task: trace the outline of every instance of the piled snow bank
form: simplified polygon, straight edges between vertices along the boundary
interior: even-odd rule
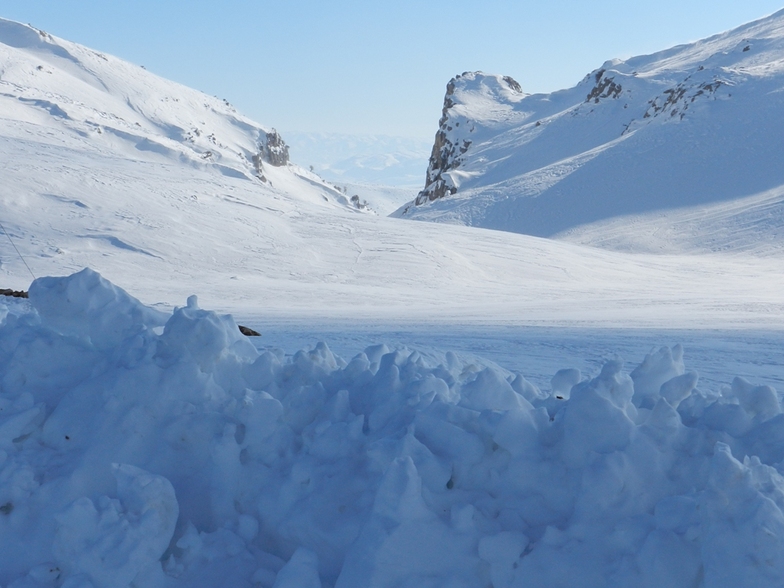
[[[685,370],[681,347],[661,348],[628,375],[621,361],[609,361],[595,378],[585,379],[575,370],[560,370],[547,394],[514,373],[462,364],[450,353],[443,365],[428,365],[421,356],[375,346],[345,363],[322,344],[287,358],[282,352],[257,352],[228,317],[199,309],[195,297],[165,318],[88,269],[67,278],[44,278],[32,284],[29,301],[0,300],[0,584],[7,587],[233,587],[532,586],[781,586],[784,582],[784,421],[776,391],[738,379],[723,391],[699,391],[697,374]]]

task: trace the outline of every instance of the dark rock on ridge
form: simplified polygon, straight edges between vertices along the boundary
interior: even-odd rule
[[[512,92],[522,94],[522,89],[519,83],[509,76],[488,76],[481,72],[465,72],[451,79],[447,85],[442,112],[429,161],[424,189],[420,191],[415,200],[415,205],[421,205],[456,193],[457,188],[446,174],[448,171],[456,169],[461,165],[461,158],[470,148],[472,140],[457,136],[456,130],[462,125],[463,136],[467,127],[469,134],[472,129],[472,122],[464,117],[456,114],[453,109],[459,101],[455,93],[460,86],[488,79],[498,79]]]

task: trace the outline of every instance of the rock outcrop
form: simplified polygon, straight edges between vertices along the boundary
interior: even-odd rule
[[[251,158],[257,175],[265,183],[267,179],[264,174],[263,164],[266,163],[275,167],[282,167],[288,165],[289,161],[289,147],[283,140],[280,134],[274,129],[266,133],[259,144],[259,152]]]
[[[277,167],[286,166],[289,162],[289,148],[280,135],[274,128],[270,132],[266,133],[265,141],[261,144],[260,149],[261,157],[263,161]]]
[[[628,252],[721,251],[730,250],[769,251],[782,231],[781,201],[784,197],[784,168],[779,164],[784,142],[780,121],[784,98],[784,10],[776,14],[710,38],[647,55],[606,61],[571,88],[526,96],[513,79],[476,72],[457,76],[449,82],[424,187],[417,197],[393,213],[395,217],[457,224],[545,237],[561,238]]]
[[[463,108],[467,96],[488,95],[505,98],[513,97],[513,101],[524,96],[520,84],[508,76],[487,75],[481,72],[466,72],[451,79],[447,85],[443,108],[429,162],[424,189],[416,196],[415,205],[421,205],[456,193],[459,186],[450,172],[459,168],[464,154],[468,151],[474,140],[473,135],[476,128],[476,121],[463,115],[463,112],[470,109]]]
[[[620,95],[623,89],[621,85],[615,82],[614,76],[604,75],[608,72],[602,68],[593,74],[596,83],[587,96],[585,101],[588,102],[594,101],[594,103],[599,104],[601,98],[612,98],[617,99]]]

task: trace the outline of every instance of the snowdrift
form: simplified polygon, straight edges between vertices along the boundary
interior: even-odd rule
[[[259,351],[240,334],[232,318],[200,309],[194,296],[170,315],[148,308],[88,268],[67,278],[41,278],[31,285],[29,300],[0,299],[0,585],[12,587],[214,587],[521,586],[780,586],[784,580],[784,477],[784,419],[776,390],[737,378],[722,390],[699,390],[697,373],[686,370],[680,346],[655,350],[628,374],[621,359],[607,362],[596,377],[586,378],[572,368],[556,373],[549,391],[538,390],[519,374],[462,364],[450,353],[443,365],[428,365],[420,355],[374,346],[346,361],[333,355],[325,343],[289,356],[274,350]]]

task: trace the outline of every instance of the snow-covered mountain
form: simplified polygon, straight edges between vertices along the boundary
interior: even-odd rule
[[[397,212],[402,217],[470,225],[543,236],[564,236],[581,242],[625,249],[656,251],[672,249],[671,236],[684,230],[692,233],[678,240],[679,249],[769,248],[771,240],[782,244],[781,217],[784,195],[784,118],[784,11],[708,39],[646,56],[608,61],[571,89],[548,94],[527,95],[512,78],[469,72],[450,80],[424,187],[414,202]],[[688,221],[703,215],[699,223]]]
[[[153,75],[143,69],[17,23],[1,21],[0,44],[0,219],[35,275],[65,275],[89,266],[149,302],[177,305],[196,292],[207,305],[247,317],[318,317],[324,319],[360,317],[384,320],[510,321],[567,324],[662,325],[678,317],[681,325],[769,324],[771,317],[784,314],[778,293],[784,286],[775,261],[761,259],[632,257],[523,235],[385,218],[355,210],[346,195],[298,166],[261,163],[266,183],[258,177],[253,160],[270,131],[238,114],[223,102]],[[32,277],[4,234],[0,243],[0,273],[6,288],[26,289]],[[646,288],[651,278],[661,285],[654,293]],[[744,281],[723,278],[744,273]]]
[[[359,183],[410,188],[420,186],[422,162],[427,160],[430,145],[428,140],[406,137],[378,135],[355,135],[335,133],[324,133],[286,132],[285,136],[291,148],[292,158],[302,165],[312,166],[321,175],[328,180],[341,183]]]
[[[226,101],[161,78],[136,65],[56,37],[27,25],[0,19],[0,114],[4,136],[22,141],[33,139],[46,144],[62,146],[102,156],[115,156],[131,160],[188,166],[193,169],[262,184],[272,182],[273,190],[282,191],[293,197],[318,202],[325,198],[339,205],[349,205],[347,198],[313,174],[288,164],[288,146],[275,130],[261,126],[239,113]]]

